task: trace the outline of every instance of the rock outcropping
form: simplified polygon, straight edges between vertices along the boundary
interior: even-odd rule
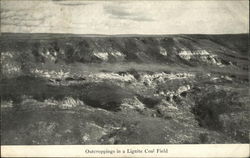
[[[247,35],[182,35],[139,37],[86,37],[63,35],[48,35],[2,34],[0,46],[1,58],[1,108],[2,120],[1,124],[2,132],[1,144],[116,144],[170,144],[203,143],[207,144],[214,143],[249,143],[250,120],[248,114],[250,110],[248,67],[249,62],[247,44]]]

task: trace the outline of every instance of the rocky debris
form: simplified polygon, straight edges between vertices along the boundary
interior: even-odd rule
[[[100,61],[104,62],[115,61],[123,61],[125,59],[125,55],[119,51],[115,50],[114,50],[111,48],[110,50],[102,51],[97,51],[95,50],[92,52],[93,56],[97,57]]]
[[[103,61],[107,61],[108,59],[109,54],[106,52],[93,52],[93,55],[97,57]]]
[[[57,57],[58,53],[54,50],[47,50],[40,53],[40,55],[45,58],[43,59],[47,61],[47,62],[51,62],[54,63],[57,59]]]
[[[11,76],[12,74],[15,75],[21,72],[21,67],[18,65],[14,63],[5,63],[7,64],[3,64],[2,70],[4,71],[2,72],[3,74]]]
[[[3,101],[5,100],[1,101],[1,108],[13,108],[13,101],[12,100],[8,101]]]
[[[171,80],[180,80],[191,79],[195,77],[195,75],[191,73],[167,73],[161,72],[163,73],[156,73],[152,75],[147,74],[143,74],[141,77],[140,82],[144,84],[145,86],[150,87],[154,87],[154,88],[158,85],[159,85],[169,82]]]
[[[176,37],[121,37],[113,39],[112,37],[98,38],[72,38],[62,39],[29,41],[22,42],[15,39],[6,41],[1,49],[1,58],[4,75],[1,81],[1,94],[2,126],[3,130],[1,144],[148,144],[171,144],[202,143],[206,144],[213,143],[249,143],[249,118],[250,102],[248,88],[246,49],[242,47],[243,40],[236,44],[218,36],[183,35]]]
[[[185,85],[180,87],[179,87],[176,93],[177,93],[177,95],[181,97],[185,97],[187,92],[187,91],[191,89],[190,85]]]
[[[165,49],[162,47],[160,47],[160,52],[159,53],[164,56],[167,56],[168,54],[166,50],[167,49]]]
[[[64,109],[70,109],[75,108],[81,106],[85,105],[84,104],[83,101],[79,100],[80,99],[75,99],[71,97],[67,97],[59,103],[59,108]]]
[[[11,77],[13,75],[20,75],[20,74],[22,70],[21,69],[21,64],[19,64],[19,63],[15,61],[17,57],[15,56],[15,52],[9,51],[5,51],[7,52],[1,52],[1,57],[0,55],[1,63],[1,72],[3,75]]]
[[[116,73],[95,73],[97,74],[92,74],[88,76],[88,77],[92,78],[96,80],[117,80],[123,82],[127,82],[135,80],[134,76],[129,74],[124,75],[120,75]]]
[[[110,60],[112,61],[113,58],[113,61],[124,61],[126,56],[122,53],[120,51],[116,51],[114,50],[112,51],[111,51],[109,55],[110,57],[108,58],[112,58]]]
[[[86,108],[84,109],[89,109],[85,103],[77,98],[75,99],[71,97],[66,97],[61,100],[57,100],[54,98],[48,98],[44,100],[39,100],[35,99],[31,96],[29,96],[23,95],[20,100],[22,101],[17,105],[16,102],[13,106],[13,101],[11,100],[7,102],[5,100],[1,106],[3,108],[14,108],[18,110],[32,110],[48,108],[49,109],[62,109],[66,110],[79,109]]]
[[[1,52],[1,61],[4,61],[10,59],[14,57],[14,52],[10,51],[5,51],[7,52]]]
[[[181,58],[186,60],[188,61],[192,60],[201,61],[205,63],[216,65],[221,67],[224,66],[218,58],[217,55],[211,53],[206,50],[197,50],[193,51],[189,50],[181,50],[178,54]]]
[[[43,107],[44,104],[41,102],[36,100],[29,96],[24,96],[26,97],[22,97],[22,102],[20,104],[22,105],[17,108],[21,108],[22,110],[29,109],[34,109]]]
[[[36,76],[47,78],[51,80],[53,79],[56,80],[54,79],[59,79],[61,80],[69,77],[70,75],[70,73],[68,72],[62,71],[64,70],[57,71],[51,70],[53,71],[48,71],[47,69],[47,71],[36,69],[31,70],[31,72]]]
[[[225,76],[221,76],[222,79],[229,81],[233,81],[234,80],[230,77],[226,75]]]

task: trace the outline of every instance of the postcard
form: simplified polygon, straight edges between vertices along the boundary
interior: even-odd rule
[[[249,69],[249,0],[116,0],[1,0],[1,30],[0,41],[1,63],[1,157],[8,157],[249,157],[250,122]]]

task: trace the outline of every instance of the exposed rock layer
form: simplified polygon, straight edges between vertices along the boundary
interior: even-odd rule
[[[216,36],[194,35],[183,35],[155,37],[81,37],[52,35],[48,36],[36,35],[18,35],[4,34],[1,38],[1,54],[2,70],[1,87],[2,135],[1,144],[160,144],[211,143],[249,143],[249,120],[250,103],[249,94],[248,63],[246,35],[220,35]]]

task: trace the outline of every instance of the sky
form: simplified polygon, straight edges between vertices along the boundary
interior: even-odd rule
[[[61,33],[84,34],[107,34],[111,35],[116,34],[226,34],[249,33],[249,4],[248,0],[187,0],[143,1],[111,1],[61,0],[30,0],[26,1],[22,0],[1,0],[1,32],[36,33]]]

